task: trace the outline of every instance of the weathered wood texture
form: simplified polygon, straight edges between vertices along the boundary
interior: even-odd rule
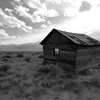
[[[97,67],[100,65],[100,47],[92,47],[92,48],[78,49],[76,53],[76,69],[80,70],[83,69]]]
[[[73,51],[74,52],[70,51],[60,51],[59,60],[60,61],[65,62],[63,63],[72,64],[70,65],[75,64],[75,52]]]
[[[75,66],[75,51],[73,47],[74,46],[66,45],[67,46],[61,45],[45,45],[47,46],[43,46],[44,56],[44,63],[51,63],[56,64],[63,68],[65,70],[69,71],[73,71]],[[55,48],[59,48],[60,52],[59,51],[59,55],[53,55],[53,51]]]
[[[48,58],[52,59],[56,58],[60,60],[73,60],[75,58],[75,54],[74,49],[70,46],[65,46],[65,48],[61,46],[50,46],[46,45],[48,46],[43,46],[44,59],[45,58],[46,58],[50,59]],[[56,47],[57,48],[60,50],[59,55],[55,56],[54,54],[53,56],[53,51]]]
[[[63,67],[64,65],[64,68],[68,70],[69,69],[80,70],[88,68],[96,67],[100,65],[100,42],[84,34],[76,34],[68,32],[61,31],[59,30],[53,29],[41,43],[43,46],[43,52],[44,58],[44,62],[51,63],[53,63],[61,65]],[[58,51],[58,53],[55,52],[56,48]]]
[[[58,45],[56,44],[60,45],[71,44],[76,44],[73,42],[72,41],[61,34],[59,34],[59,33],[55,31],[55,32],[52,33],[54,34],[50,34],[52,35],[48,38],[48,42],[47,40],[45,44],[55,44]]]

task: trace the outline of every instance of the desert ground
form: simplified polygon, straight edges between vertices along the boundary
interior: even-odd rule
[[[100,100],[100,70],[98,66],[98,69],[90,69],[80,73],[76,75],[74,74],[70,74],[70,75],[60,67],[56,65],[49,64],[45,65],[43,63],[42,52],[0,52],[0,100]]]

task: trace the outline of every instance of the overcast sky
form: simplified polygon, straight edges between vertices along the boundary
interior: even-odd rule
[[[84,33],[92,36],[98,38],[100,35],[100,0],[0,0],[0,44],[17,44],[33,42],[39,41],[45,37],[52,28],[56,28],[67,31],[72,32]]]

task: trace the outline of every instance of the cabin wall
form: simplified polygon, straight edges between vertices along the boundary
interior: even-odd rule
[[[56,58],[53,54],[53,48],[50,46],[43,46],[43,50],[44,62],[46,63],[50,63],[48,62],[53,63],[54,63],[56,59]]]
[[[61,48],[60,51],[60,53],[58,65],[60,65],[63,69],[67,71],[72,71],[70,72],[74,71],[75,65],[75,50],[73,49],[65,48]]]
[[[43,46],[44,60],[45,63],[54,63],[62,67],[63,69],[68,70],[73,70],[73,69],[75,66],[75,49],[70,45],[46,45],[44,46]],[[59,50],[59,54],[58,55],[54,55],[53,52],[55,48],[58,48]]]
[[[82,48],[77,50],[76,53],[76,70],[82,70],[88,68],[98,67],[100,64],[100,47],[86,47],[88,48],[83,48],[82,50]]]

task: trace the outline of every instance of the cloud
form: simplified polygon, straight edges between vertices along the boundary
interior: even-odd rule
[[[25,22],[22,21],[18,19],[14,16],[12,15],[14,14],[8,15],[6,13],[5,14],[1,8],[0,10],[0,22],[4,27],[11,28],[15,28],[16,27],[20,29],[24,29],[28,32],[32,31],[32,27],[30,26],[26,26]]]
[[[45,17],[54,17],[59,16],[58,12],[54,9],[48,9],[45,3],[43,3],[42,6],[42,8],[37,10],[32,14],[37,15]]]
[[[16,2],[21,2],[21,0],[13,0]]]
[[[7,15],[12,16],[14,15],[12,14],[14,10],[13,9],[5,8],[4,11]]]
[[[0,26],[4,26],[3,25],[0,21]]]
[[[33,28],[30,26],[25,27],[27,26],[23,27],[22,26],[22,30],[24,30],[26,32],[32,32]]]
[[[64,11],[64,14],[63,14],[66,18],[66,16],[69,17],[74,17],[79,13],[77,9],[69,7],[70,8],[66,8]]]
[[[52,2],[54,4],[60,4],[68,2],[74,2],[76,0],[47,0],[45,1]]]
[[[91,8],[90,2],[89,4],[87,1],[82,1],[82,3],[79,10],[81,12],[85,11],[89,11]]]
[[[63,25],[58,25],[57,28],[62,29],[67,31],[76,32],[90,34],[94,32],[95,31],[100,29],[100,22],[99,24],[100,20],[100,14],[97,12],[100,12],[100,7],[96,6],[94,7],[92,7],[88,12],[84,12],[78,13],[78,15],[72,19],[63,23],[61,24]]]
[[[55,17],[59,15],[57,11],[54,9],[48,9],[46,5],[46,2],[41,3],[41,0],[23,0],[25,4],[26,3],[30,8],[33,8],[37,10],[33,13],[35,15],[47,17]],[[58,0],[58,1],[59,1],[60,0]]]
[[[44,23],[43,25],[42,23],[41,28],[47,28],[47,27]]]
[[[89,31],[95,28],[91,28],[94,27],[96,28],[98,26],[93,25],[92,23],[98,24],[97,21],[98,20],[100,19],[96,17],[98,16],[98,14],[99,10],[100,9],[96,7],[100,4],[100,0],[21,0],[26,4],[31,8],[34,9],[33,14],[30,14],[29,12],[29,8],[26,8],[21,6],[20,5],[18,13],[19,12],[21,16],[23,16],[27,18],[30,18],[32,22],[40,22],[45,21],[51,17],[52,19],[52,17],[56,17],[62,14],[61,13],[61,12],[57,11],[59,10],[55,8],[60,5],[60,6],[62,5],[63,7],[62,12],[63,14],[67,21],[63,23],[65,24],[64,25],[59,25],[64,27],[63,28],[67,27],[67,29],[75,31],[84,31],[88,30]],[[51,5],[51,2],[53,7],[53,8],[49,6],[48,8],[49,1]],[[68,22],[67,18],[71,18]],[[95,13],[97,16],[94,16]],[[66,2],[66,6],[64,5]],[[86,12],[84,11],[88,11],[88,13]],[[16,8],[17,9],[18,11],[18,8]]]
[[[64,8],[63,13],[64,16],[67,17],[74,17],[78,15],[79,14],[79,10],[82,3],[82,0],[67,0],[67,2],[69,5],[69,6]]]
[[[5,9],[1,15],[1,10],[0,13],[0,26],[4,26],[9,28],[14,28],[16,27],[25,31],[26,32],[28,32],[33,29],[32,28],[31,26],[27,26],[25,23],[35,25],[37,31],[32,30],[34,31],[35,34],[37,32],[42,33],[42,31],[48,30],[54,27],[62,30],[75,32],[82,33],[91,34],[91,32],[100,31],[100,23],[99,25],[100,17],[99,13],[100,11],[100,0],[13,0],[15,1],[13,6],[14,6],[13,12],[11,9]],[[30,41],[30,38],[28,37],[24,38],[26,39],[21,39],[25,36],[21,36],[23,37],[19,40],[21,41],[25,40],[25,42]],[[25,20],[27,20],[26,23],[22,21],[18,19],[19,18]],[[16,11],[16,13],[17,19],[14,15]],[[32,40],[33,42],[33,36],[35,39],[35,35],[33,35]],[[29,23],[30,21],[34,23]],[[24,34],[23,32],[22,34]],[[28,35],[30,35],[29,33]]]
[[[9,12],[11,12],[11,14],[14,10],[7,8],[5,8],[4,11]]]
[[[50,25],[51,25],[53,24],[49,21],[46,22]]]
[[[45,18],[38,15],[32,15],[32,20],[33,18],[32,22],[42,22],[46,21]]]
[[[0,29],[0,37],[4,37],[8,38],[9,36],[4,29]]]
[[[29,17],[30,19],[31,15],[28,13],[29,9],[29,8],[24,7],[21,5],[17,6],[16,4],[14,8],[15,9],[17,14],[18,13],[21,15],[19,16]]]
[[[9,36],[5,30],[4,29],[0,29],[0,39],[10,39],[14,38],[13,39],[18,37],[14,36]]]
[[[26,4],[27,5],[31,8],[39,9],[42,8],[42,4],[41,4],[40,0],[23,0],[24,4],[25,2]]]
[[[83,0],[86,1],[91,4],[92,7],[96,6],[100,4],[100,0]]]
[[[36,22],[42,22],[46,20],[40,16],[36,15],[31,15],[29,12],[29,8],[27,8],[21,5],[17,6],[16,4],[15,8],[16,12],[17,13],[21,16],[25,18],[26,18],[27,21],[27,18],[31,20],[33,23]]]
[[[60,4],[64,1],[66,0],[48,0],[46,1],[51,2],[55,4],[55,3]]]
[[[100,0],[70,0],[70,1],[68,0],[66,1],[70,3],[70,6],[64,9],[64,16],[67,17],[71,18],[68,21],[67,18],[66,19],[66,21],[62,23],[57,23],[59,24],[54,25],[54,27],[62,30],[74,32],[83,33],[90,35],[91,34],[94,32],[98,32],[99,34],[100,30],[100,13],[99,15],[100,9]]]
[[[47,17],[54,17],[59,16],[58,12],[56,10],[52,9],[51,9],[47,11],[46,14]]]

